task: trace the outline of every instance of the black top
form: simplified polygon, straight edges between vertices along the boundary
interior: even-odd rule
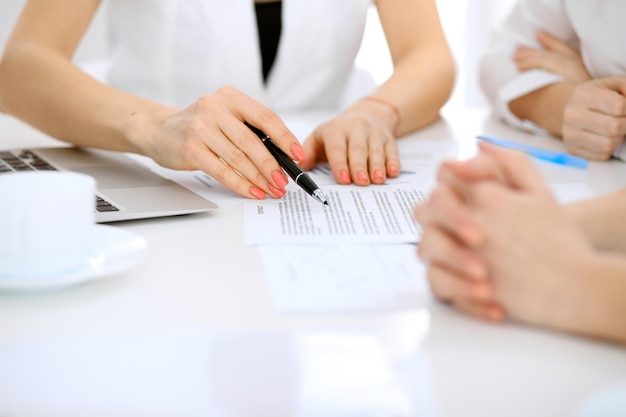
[[[265,3],[255,3],[256,14],[259,37],[259,41],[262,61],[263,78],[265,82],[274,63],[278,48],[282,26],[282,1],[276,1]]]

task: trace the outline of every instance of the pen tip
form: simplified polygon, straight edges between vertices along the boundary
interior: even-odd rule
[[[323,204],[327,206],[329,206],[328,202],[326,201],[324,201]]]

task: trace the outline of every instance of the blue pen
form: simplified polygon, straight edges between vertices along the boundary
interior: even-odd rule
[[[588,160],[565,153],[561,152],[555,152],[505,140],[484,135],[479,135],[476,139],[502,147],[521,151],[526,153],[529,155],[541,160],[582,169],[586,169],[588,164]]]

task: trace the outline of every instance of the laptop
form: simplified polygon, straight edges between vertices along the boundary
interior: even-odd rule
[[[42,171],[56,170],[61,171],[72,171],[86,174],[94,177],[97,183],[96,202],[96,222],[103,223],[137,219],[170,216],[211,211],[219,206],[182,186],[155,173],[123,153],[118,152],[72,147],[17,149],[0,151],[0,174],[11,172]]]

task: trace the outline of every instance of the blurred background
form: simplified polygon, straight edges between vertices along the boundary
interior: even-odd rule
[[[477,67],[478,59],[490,32],[512,7],[514,0],[437,0],[439,11],[444,28],[457,63],[458,71],[456,85],[453,95],[446,108],[469,107],[480,107],[486,103],[478,88],[477,75]],[[388,77],[392,70],[391,62],[375,7],[371,6],[364,39],[357,61],[357,65],[370,71],[377,82],[382,82]],[[106,48],[106,29],[105,18],[107,1],[103,1],[99,10],[75,57],[76,62],[83,65],[102,57]],[[1,0],[0,5],[0,51],[1,51],[26,0]]]

